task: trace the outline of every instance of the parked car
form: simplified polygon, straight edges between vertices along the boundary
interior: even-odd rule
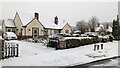
[[[94,32],[86,32],[83,34],[81,34],[81,37],[96,37],[98,35]]]
[[[15,33],[13,32],[6,32],[3,34],[3,38],[6,40],[13,40],[17,39],[17,37]]]
[[[71,37],[71,35],[69,34],[57,33],[58,34],[50,35],[49,38],[56,39],[60,39],[64,37]]]
[[[80,35],[80,34],[75,33],[77,34],[72,34],[72,36],[77,37],[81,36]]]

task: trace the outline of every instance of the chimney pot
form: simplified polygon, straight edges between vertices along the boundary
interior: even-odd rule
[[[54,23],[57,25],[58,25],[58,21],[59,23],[57,15],[54,19]]]

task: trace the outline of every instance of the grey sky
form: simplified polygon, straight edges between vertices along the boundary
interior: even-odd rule
[[[59,18],[64,19],[65,19],[65,21],[70,23],[71,25],[75,25],[77,21],[81,20],[85,20],[87,21],[90,17],[95,16],[97,16],[98,17],[100,22],[104,22],[108,21],[107,22],[111,21],[115,18],[118,13],[118,3],[116,2],[8,2],[6,3],[2,3],[2,15],[4,19],[7,18],[13,18],[15,14],[16,10],[17,11],[28,13],[32,15],[33,15],[34,12],[39,12],[40,14],[40,16],[49,17],[53,17],[57,15]]]

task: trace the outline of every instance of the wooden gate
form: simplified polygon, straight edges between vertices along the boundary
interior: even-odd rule
[[[2,59],[3,59],[11,57],[18,57],[19,51],[18,47],[19,45],[15,43],[11,42],[6,42],[4,41],[2,48]]]

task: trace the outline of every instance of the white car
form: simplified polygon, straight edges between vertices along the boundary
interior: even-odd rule
[[[17,39],[17,37],[15,33],[13,32],[5,32],[3,35],[4,39],[9,40],[13,40]]]
[[[81,36],[80,35],[80,34],[75,33],[77,34],[72,34],[72,36],[77,37]]]

